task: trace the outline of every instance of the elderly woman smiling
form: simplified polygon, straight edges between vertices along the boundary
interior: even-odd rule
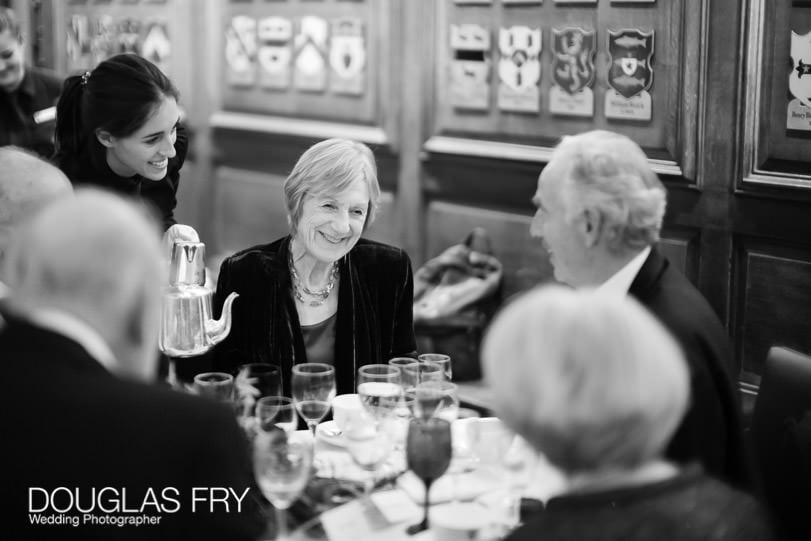
[[[416,349],[412,318],[413,280],[409,256],[401,249],[361,238],[362,233],[374,218],[380,191],[373,154],[364,144],[340,139],[329,139],[312,146],[299,159],[284,185],[290,235],[268,244],[251,247],[228,258],[221,266],[215,298],[215,310],[219,311],[228,294],[234,290],[241,295],[233,307],[233,322],[230,334],[215,350],[214,369],[234,372],[241,363],[266,362],[281,365],[285,393],[289,394],[292,365],[305,362],[320,362],[334,365],[337,393],[354,393],[357,368],[364,364],[385,363],[389,358],[413,354]]]

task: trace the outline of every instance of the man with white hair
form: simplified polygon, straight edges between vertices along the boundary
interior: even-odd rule
[[[2,483],[2,500],[8,504],[4,528],[21,534],[20,539],[255,539],[262,532],[253,491],[248,449],[232,410],[219,404],[146,383],[154,379],[162,286],[165,280],[158,229],[140,208],[109,193],[81,190],[74,197],[50,204],[16,233],[4,263],[10,292],[5,326],[0,333],[0,352],[8,385],[0,395],[5,456],[14,469],[10,481]]]
[[[732,363],[728,337],[718,317],[698,290],[656,249],[666,204],[666,190],[650,167],[644,151],[629,138],[612,132],[597,130],[563,138],[540,176],[533,201],[537,209],[531,225],[531,235],[541,238],[550,255],[556,279],[577,288],[591,287],[619,297],[631,295],[652,312],[675,337],[684,351],[690,369],[692,404],[668,447],[666,457],[681,462],[699,460],[709,472],[739,487],[752,487],[751,465],[744,445],[739,405],[729,372]]]
[[[682,466],[661,456],[689,405],[690,376],[681,350],[669,332],[632,297],[618,297],[593,289],[573,290],[559,286],[547,286],[532,291],[507,306],[491,324],[481,349],[485,378],[493,390],[495,410],[499,417],[544,456],[566,476],[568,482],[564,492],[548,500],[544,512],[529,519],[508,537],[508,541],[618,540],[635,541],[666,539],[673,541],[767,541],[773,538],[766,517],[754,498],[707,475],[698,464]]]
[[[70,194],[72,190],[70,182],[61,170],[30,152],[17,147],[0,147],[0,266],[14,231],[24,219],[31,217],[39,208],[60,197]],[[3,282],[2,270],[0,267],[0,297],[5,296],[6,288]]]

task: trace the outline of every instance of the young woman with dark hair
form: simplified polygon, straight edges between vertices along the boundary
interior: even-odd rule
[[[103,61],[94,70],[66,78],[57,106],[56,143],[55,161],[75,186],[90,185],[138,198],[154,206],[163,225],[167,241],[183,240],[198,241],[199,237],[193,227],[177,224],[174,215],[180,170],[186,157],[188,138],[180,122],[179,92],[169,79],[154,64],[136,54],[120,54]]]

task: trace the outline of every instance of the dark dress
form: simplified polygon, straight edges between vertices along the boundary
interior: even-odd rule
[[[8,384],[0,395],[0,422],[3,428],[3,452],[7,465],[0,488],[3,505],[3,538],[21,540],[78,539],[83,540],[246,540],[258,539],[266,527],[260,495],[253,488],[246,494],[238,513],[232,497],[230,512],[221,507],[210,513],[207,502],[198,502],[193,511],[193,487],[231,487],[238,495],[254,485],[247,444],[231,410],[219,404],[160,387],[122,380],[112,375],[73,340],[4,313],[0,319],[0,354]],[[31,524],[29,509],[44,509],[39,515],[60,515],[47,506],[42,491],[36,490],[29,504],[29,491],[33,486],[50,492],[61,486],[80,496],[79,505],[97,518],[145,516],[160,517],[159,523],[120,527],[112,525]],[[93,490],[99,491],[105,487],[112,487],[102,496],[95,497],[106,509],[114,509],[115,500],[127,499],[117,512],[105,513],[98,505],[92,510]],[[150,487],[162,508],[149,504],[140,512]],[[70,503],[63,489],[55,506],[66,509]],[[67,514],[84,518],[75,503]],[[162,496],[177,499],[175,504]]]
[[[335,349],[336,385],[338,394],[355,392],[355,377],[358,367],[366,364],[385,363],[392,357],[413,355],[416,348],[412,317],[413,279],[410,260],[404,250],[361,238],[350,252],[339,261],[339,295],[335,326]],[[240,364],[251,362],[265,362],[281,366],[285,393],[289,395],[292,365],[307,361],[306,350],[291,288],[288,260],[290,237],[286,237],[269,244],[256,246],[239,252],[224,261],[220,270],[214,304],[218,316],[227,294],[236,291],[241,296],[233,302],[233,321],[230,335],[214,349],[214,366],[216,370],[234,372]]]
[[[703,473],[699,466],[690,466],[673,478],[648,484],[589,493],[570,494],[550,499],[546,508],[507,537],[506,541],[660,541],[768,541],[773,539],[772,531],[763,511],[751,496],[733,489]]]
[[[14,92],[8,93],[0,88],[0,146],[13,145],[32,150],[46,159],[50,159],[54,152],[53,140],[55,125],[55,105],[61,92],[62,79],[48,71],[27,67],[21,84]]]
[[[690,370],[691,384],[691,406],[664,453],[666,458],[683,464],[698,460],[706,471],[738,488],[751,491],[757,489],[753,474],[751,454],[744,441],[739,401],[729,371],[732,365],[732,356],[727,335],[718,317],[700,292],[654,248],[638,273],[628,292],[653,313],[675,337],[683,349]]]
[[[169,160],[166,176],[159,181],[145,179],[139,175],[126,178],[118,175],[112,171],[106,161],[106,149],[94,139],[89,142],[78,157],[72,156],[56,156],[57,164],[76,187],[83,186],[91,186],[109,190],[120,195],[132,197],[145,202],[155,211],[158,219],[162,224],[164,231],[176,223],[173,213],[178,201],[176,197],[180,178],[180,171],[184,163],[188,148],[188,134],[182,125],[177,128],[177,136],[175,144],[176,155]]]

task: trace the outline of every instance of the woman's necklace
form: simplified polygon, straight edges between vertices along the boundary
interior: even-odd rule
[[[332,264],[327,284],[324,289],[312,291],[304,285],[297,272],[293,261],[292,252],[289,252],[289,266],[292,278],[294,295],[299,302],[314,307],[320,306],[326,302],[337,281],[338,275],[338,265],[337,261]],[[305,299],[306,294],[311,299]]]

